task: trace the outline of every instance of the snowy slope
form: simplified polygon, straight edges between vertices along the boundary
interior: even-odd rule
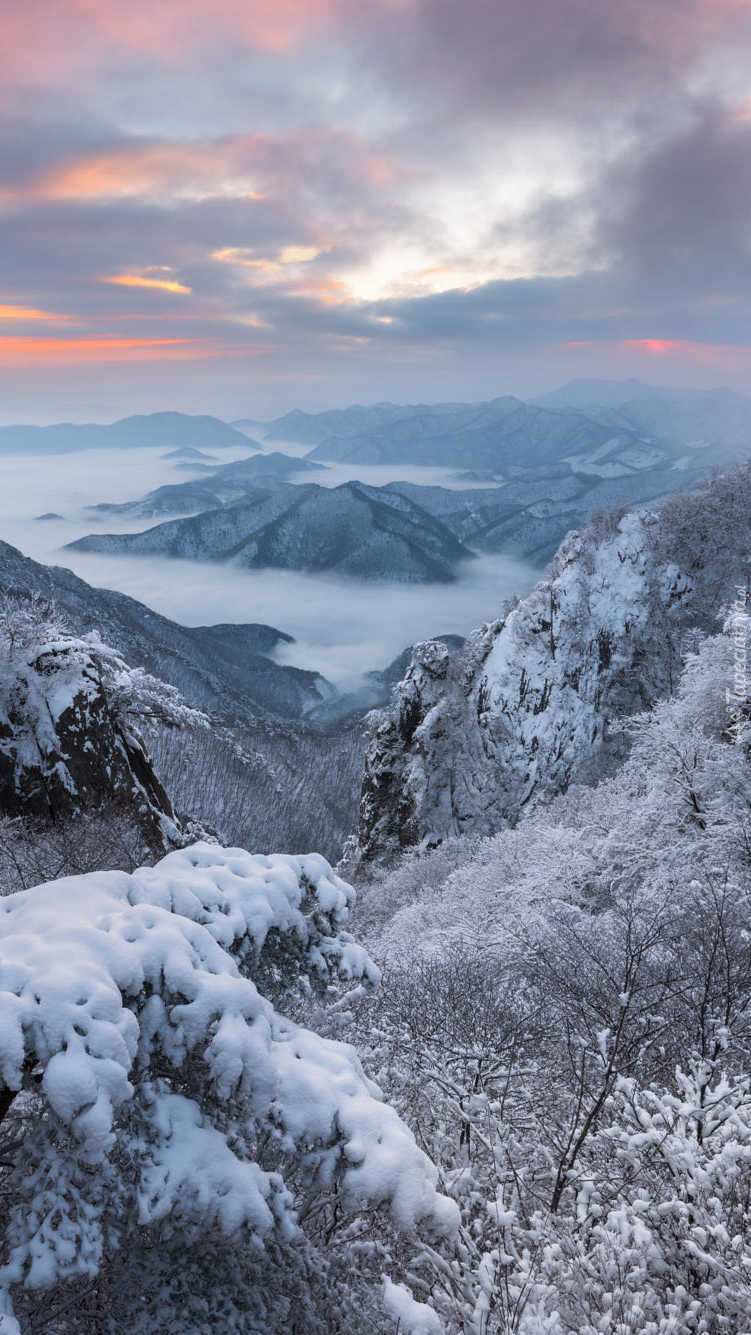
[[[718,618],[751,579],[751,464],[715,478],[696,491],[671,496],[658,510],[604,515],[562,544],[548,575],[527,598],[469,637],[463,650],[453,655],[435,641],[419,646],[388,710],[376,717],[368,747],[360,814],[360,848],[366,859],[463,832],[491,833],[517,821],[536,801],[566,789],[572,781],[596,778],[627,746],[621,722],[671,691],[685,650],[717,629]]]
[[[387,579],[415,582],[452,580],[457,563],[471,555],[445,526],[408,498],[380,497],[379,490],[348,482],[338,487],[280,485],[275,490],[256,490],[237,505],[156,526],[140,534],[90,535],[68,545],[74,550],[130,554],[157,554],[201,560],[222,561],[245,568],[271,567],[307,571],[330,571],[370,580]]]

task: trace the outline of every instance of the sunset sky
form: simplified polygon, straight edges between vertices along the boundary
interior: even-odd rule
[[[0,418],[4,421],[80,420],[169,407],[249,417],[356,401],[473,398],[541,391],[575,375],[638,376],[657,383],[751,387],[751,0],[218,0],[0,0]]]

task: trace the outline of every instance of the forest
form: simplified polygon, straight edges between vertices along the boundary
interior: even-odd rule
[[[386,710],[368,720],[365,808],[376,792],[423,827],[373,853],[373,824],[347,839],[363,757],[359,742],[280,749],[270,789],[256,779],[263,769],[176,690],[128,663],[95,634],[75,637],[45,599],[6,590],[0,612],[4,816],[0,830],[0,1331],[75,1335],[96,1331],[304,1335],[600,1335],[741,1332],[751,1309],[751,703],[746,681],[749,469],[672,498],[634,525],[633,514],[598,516],[577,537],[576,596],[561,613],[557,641],[545,630],[547,684],[534,703],[536,750],[574,745],[577,763],[544,773],[523,810],[436,824],[441,792],[457,790],[448,757],[471,765],[470,715],[451,706],[452,683],[485,673],[483,794],[490,755],[501,795],[519,746],[503,702],[542,651],[530,629],[570,568],[564,551],[532,595],[483,629],[451,667],[421,645]],[[310,831],[327,851],[285,854],[271,848],[273,802],[289,815],[294,847]],[[413,802],[415,739],[433,781],[430,804]],[[566,644],[583,664],[596,649],[600,675],[569,677]],[[629,596],[646,606],[641,626],[616,622]],[[425,663],[440,666],[425,699]],[[560,719],[584,719],[564,738]],[[405,732],[393,722],[420,707]]]

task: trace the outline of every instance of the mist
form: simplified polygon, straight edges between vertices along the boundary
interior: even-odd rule
[[[540,572],[524,562],[503,556],[482,556],[464,564],[454,584],[407,585],[400,583],[365,584],[345,578],[277,570],[247,571],[216,564],[142,556],[117,556],[60,550],[64,545],[91,531],[137,531],[149,526],[149,521],[88,513],[84,507],[103,501],[128,501],[161,484],[189,479],[191,474],[163,457],[164,450],[97,451],[61,456],[0,457],[0,537],[40,562],[68,567],[89,583],[129,594],[185,626],[226,622],[262,622],[292,635],[296,643],[279,648],[278,661],[318,671],[342,689],[352,689],[365,671],[385,666],[410,643],[444,633],[464,634],[497,614],[506,598],[529,591]],[[431,468],[359,468],[339,465],[314,479],[332,486],[355,477],[378,486],[393,479],[445,486],[456,485],[450,470]],[[218,460],[227,463],[248,451],[217,451]],[[60,513],[61,519],[41,521],[35,517],[46,512]]]

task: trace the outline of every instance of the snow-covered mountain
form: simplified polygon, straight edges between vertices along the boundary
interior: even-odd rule
[[[653,466],[650,452],[614,462],[600,452],[598,460],[545,466],[502,486],[460,490],[416,483],[392,482],[381,488],[359,484],[360,495],[414,516],[414,507],[434,518],[459,541],[477,551],[504,552],[542,563],[551,558],[566,533],[586,522],[591,514],[615,506],[653,500],[687,484],[697,475],[695,469]],[[292,493],[281,491],[276,500],[267,495],[269,489],[279,489],[290,474],[321,468],[322,464],[290,458],[278,452],[203,471],[202,479],[158,488],[138,500],[90,507],[97,515],[124,515],[140,518],[195,515],[226,506],[253,507],[264,523],[280,514]]]
[[[569,459],[596,464],[605,455],[613,468],[644,467],[649,454],[653,468],[679,461],[687,450],[711,447],[729,459],[746,458],[751,438],[751,397],[728,390],[678,390],[655,387],[632,381],[574,381],[529,403],[508,395],[484,403],[413,405],[374,404],[312,414],[295,411],[268,424],[267,440],[294,440],[312,445],[312,458],[374,464],[417,464],[446,466],[512,476],[529,469]]]
[[[197,513],[204,510],[220,507],[224,503],[217,491],[199,480],[176,484],[165,484],[153,490],[141,499],[127,502],[104,502],[86,507],[91,513],[105,517],[119,515],[148,518],[161,515],[173,515]]]
[[[229,464],[212,466],[200,463],[178,465],[201,475],[200,479],[160,486],[139,499],[125,502],[106,502],[88,507],[91,511],[105,516],[111,514],[148,518],[159,515],[187,515],[236,503],[251,495],[260,487],[267,488],[280,485],[295,473],[319,473],[325,470],[324,465],[275,451],[268,454],[258,454]]]
[[[408,413],[381,430],[372,430],[357,436],[325,438],[311,453],[312,458],[376,464],[414,464],[475,469],[492,469],[499,475],[517,469],[523,472],[570,457],[587,457],[606,448],[610,455],[644,449],[644,443],[637,431],[617,429],[576,412],[546,410],[508,396],[491,402],[443,412],[430,409]]]
[[[688,483],[696,474],[667,467],[647,467],[628,471],[622,467],[612,475],[602,462],[596,469],[543,468],[525,480],[510,481],[502,487],[462,490],[403,483],[391,483],[384,490],[413,500],[440,520],[458,539],[477,551],[507,553],[542,565],[552,557],[567,533],[585,524],[592,515],[616,506],[636,505],[655,500]]]
[[[360,849],[366,859],[392,853],[403,847],[466,833],[489,833],[516,822],[532,803],[604,771],[625,746],[621,721],[669,692],[687,636],[712,629],[720,610],[734,601],[734,583],[748,578],[748,553],[751,549],[751,469],[712,482],[702,492],[670,499],[659,513],[633,513],[604,519],[566,541],[549,573],[530,596],[472,635],[461,653],[451,655],[442,643],[418,645],[390,708],[379,716],[368,745],[360,818]]]
[[[535,400],[536,405],[556,409],[574,409],[612,425],[614,430],[633,430],[665,444],[696,451],[711,450],[712,462],[717,463],[747,456],[751,445],[751,396],[723,388],[706,390],[656,387],[635,381],[578,380],[568,384]]]
[[[139,534],[90,535],[68,545],[72,550],[127,554],[152,554],[223,562],[244,568],[272,568],[334,572],[367,580],[389,579],[412,583],[453,580],[458,563],[472,555],[442,523],[409,499],[394,495],[383,498],[379,489],[348,482],[336,488],[287,485],[252,491],[237,505],[162,524]]]
[[[311,458],[371,464],[411,464],[482,470],[511,476],[570,458],[599,458],[603,451],[614,465],[623,456],[643,457],[648,446],[641,432],[630,426],[616,427],[572,409],[553,409],[526,403],[510,395],[485,403],[358,407],[334,412],[315,414],[293,413],[270,424],[267,440],[293,439],[313,443]],[[652,466],[670,461],[671,451],[651,446]]]

